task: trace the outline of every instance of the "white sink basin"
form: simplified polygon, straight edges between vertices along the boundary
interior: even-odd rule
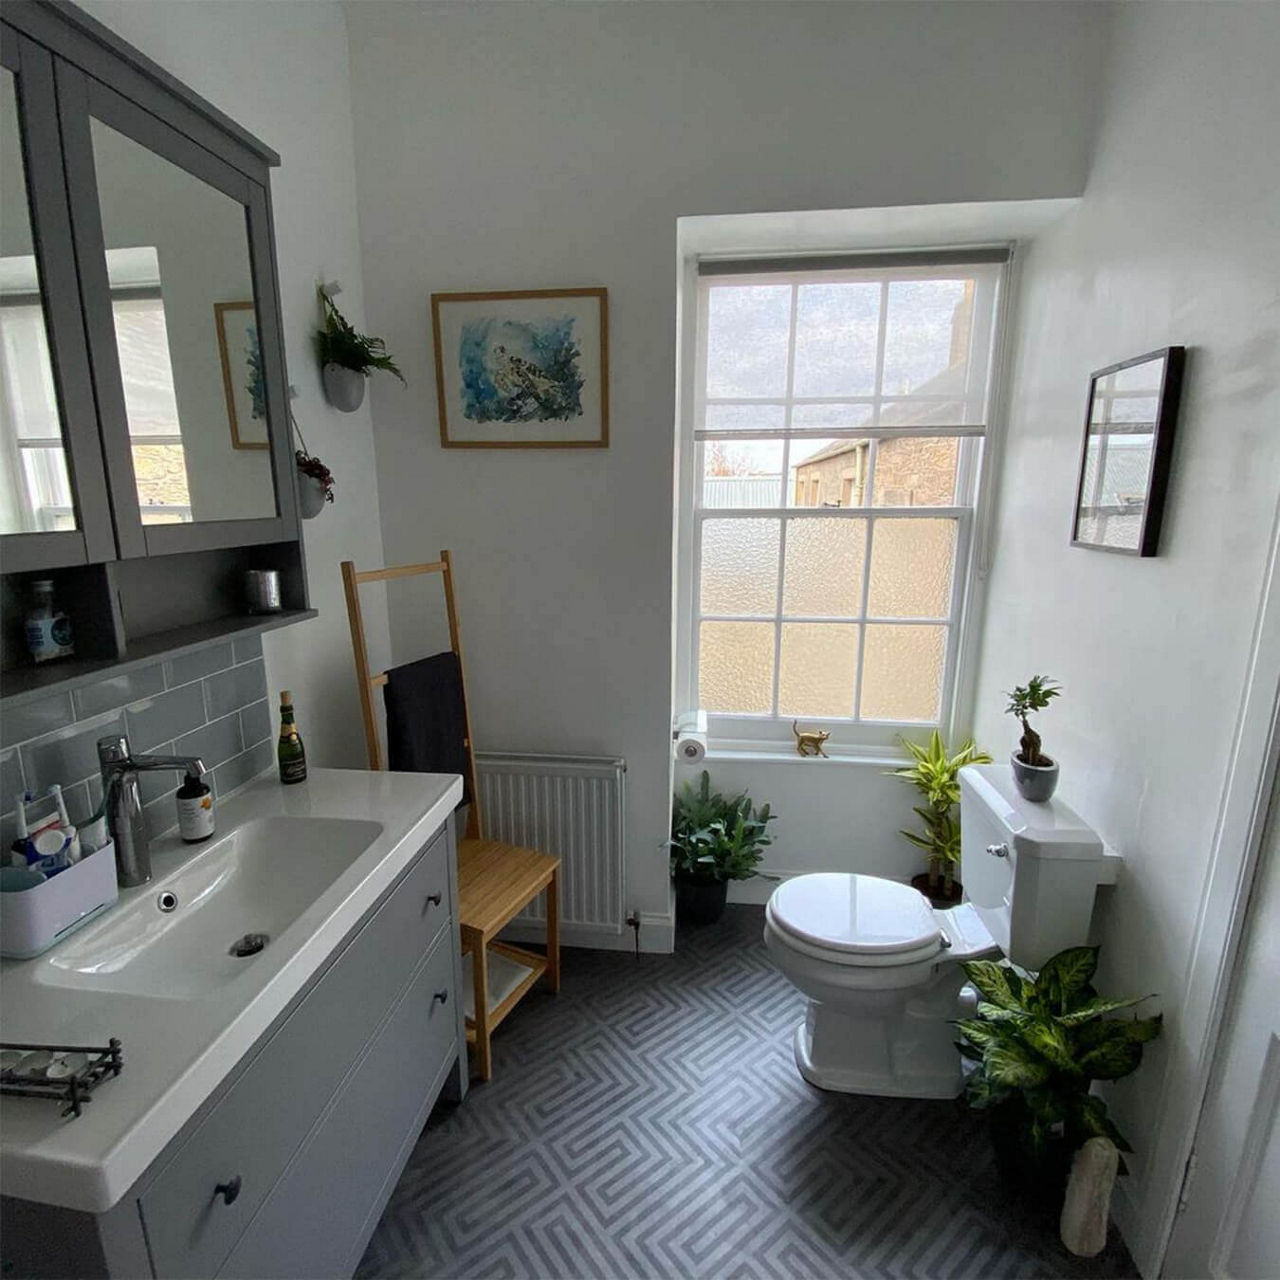
[[[131,899],[63,943],[37,964],[36,981],[57,986],[179,1000],[198,997],[229,984],[251,971],[257,958],[281,947],[284,933],[380,835],[383,825],[374,821],[272,815],[247,821],[168,876],[131,893]],[[248,934],[266,934],[265,947],[250,955],[233,955],[236,944]]]

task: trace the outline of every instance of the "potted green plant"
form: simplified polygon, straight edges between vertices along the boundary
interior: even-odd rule
[[[899,740],[913,759],[910,765],[891,771],[893,775],[910,782],[921,794],[925,803],[912,807],[924,825],[923,834],[904,830],[899,833],[928,856],[928,870],[912,878],[911,885],[927,896],[935,907],[948,907],[960,901],[963,886],[954,878],[961,854],[961,832],[956,810],[960,798],[958,772],[965,765],[991,762],[992,756],[977,748],[973,739],[968,739],[953,753],[948,750],[939,731],[935,729],[924,747],[905,738]]]
[[[765,828],[775,817],[767,803],[757,810],[746,792],[730,798],[711,791],[709,773],[703,770],[698,788],[687,782],[674,798],[670,852],[671,875],[676,884],[678,917],[686,923],[711,923],[720,918],[726,904],[728,881],[752,878],[762,858],[761,850],[772,841]]]
[[[334,477],[325,464],[318,458],[300,448],[295,450],[295,463],[298,476],[299,511],[303,519],[315,518],[324,508],[325,504],[334,502]]]
[[[331,295],[337,292],[336,286],[322,286],[318,290],[325,317],[324,329],[317,331],[317,352],[322,368],[322,379],[326,397],[333,406],[343,412],[352,412],[359,408],[364,396],[366,378],[374,371],[387,371],[404,382],[403,375],[387,352],[384,339],[359,334],[337,308]]]
[[[958,1021],[961,1054],[973,1064],[967,1075],[966,1094],[969,1105],[989,1112],[998,1165],[1008,1184],[1044,1207],[1060,1207],[1073,1154],[1091,1137],[1105,1137],[1125,1153],[1133,1150],[1108,1116],[1106,1102],[1091,1091],[1095,1080],[1115,1080],[1131,1074],[1141,1064],[1143,1046],[1161,1033],[1161,1016],[1120,1018],[1106,1016],[1136,1005],[1151,997],[1113,998],[1100,996],[1092,985],[1098,959],[1098,947],[1082,946],[1059,951],[1035,974],[995,961],[967,961],[962,968],[980,997],[975,1016]]]
[[[1042,752],[1040,735],[1030,726],[1029,716],[1046,708],[1051,700],[1060,696],[1061,688],[1049,678],[1033,676],[1026,685],[1017,687],[1007,695],[1009,702],[1005,711],[1020,720],[1022,728],[1019,749],[1011,755],[1012,772],[1019,791],[1028,801],[1044,802],[1050,799],[1057,785],[1059,773],[1059,763]]]

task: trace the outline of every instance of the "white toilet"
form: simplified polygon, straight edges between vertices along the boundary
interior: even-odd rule
[[[807,874],[785,882],[772,894],[766,909],[765,942],[780,970],[810,999],[806,1015],[794,1034],[795,1060],[804,1078],[820,1088],[845,1092],[926,1098],[955,1097],[963,1084],[953,1019],[964,1016],[975,1004],[971,987],[965,993],[961,961],[1003,954],[1024,968],[1035,969],[1058,950],[1087,942],[1097,884],[1114,882],[1121,859],[1105,851],[1097,836],[1062,802],[1030,803],[1019,797],[1006,765],[967,766],[961,773],[962,880],[968,901],[940,911],[909,886],[879,877],[840,873]]]

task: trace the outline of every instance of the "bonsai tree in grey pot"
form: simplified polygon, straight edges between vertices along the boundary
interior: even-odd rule
[[[332,406],[343,412],[352,412],[359,408],[364,396],[366,378],[374,371],[387,371],[405,383],[403,375],[387,352],[384,339],[359,334],[337,308],[331,295],[338,291],[336,286],[320,285],[318,292],[325,313],[325,325],[316,335],[317,351],[322,368],[322,380],[326,396]]]
[[[1036,802],[1044,802],[1050,799],[1058,782],[1059,764],[1042,752],[1041,736],[1031,727],[1029,716],[1046,708],[1051,700],[1061,695],[1060,687],[1050,678],[1033,676],[1026,685],[1017,687],[1007,695],[1010,701],[1005,711],[1019,719],[1023,730],[1018,751],[1011,755],[1012,770],[1016,785],[1025,799]]]
[[[674,800],[669,864],[677,892],[677,915],[685,923],[711,923],[721,918],[726,902],[728,881],[752,878],[762,858],[761,850],[772,841],[765,828],[774,818],[767,803],[757,810],[746,791],[730,799],[711,791],[709,773],[703,770],[697,790],[687,782]]]

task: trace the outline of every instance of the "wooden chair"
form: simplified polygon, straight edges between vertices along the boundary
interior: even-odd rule
[[[446,549],[438,561],[358,572],[350,560],[341,563],[370,768],[379,770],[385,767],[374,708],[374,690],[388,683],[387,672],[371,672],[358,591],[360,584],[428,574],[442,575],[451,646],[462,674],[467,780],[471,797],[464,836],[458,845],[459,923],[463,955],[471,957],[474,1010],[466,1019],[468,1044],[473,1047],[476,1074],[482,1082],[491,1079],[490,1035],[544,972],[552,992],[559,991],[558,894],[559,858],[539,851],[484,838],[450,556]],[[545,956],[494,939],[501,929],[542,891],[546,890],[547,952]]]

